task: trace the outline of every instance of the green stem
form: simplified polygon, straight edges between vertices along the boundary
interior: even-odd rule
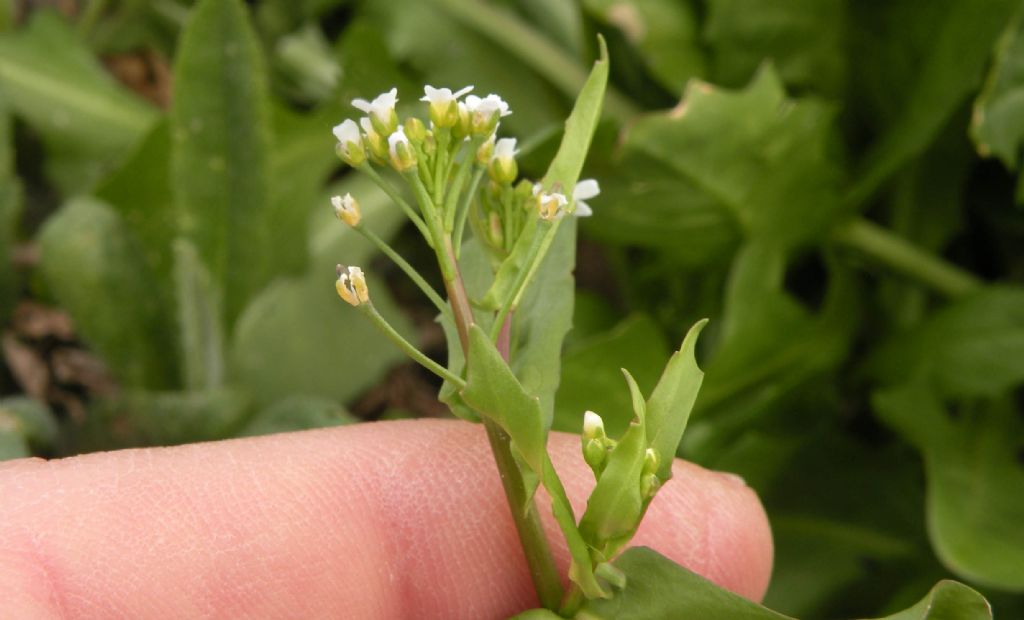
[[[524,265],[512,287],[511,292],[503,302],[496,316],[490,335],[492,341],[497,342],[506,320],[510,318],[510,313],[515,309],[514,305],[520,290],[526,287],[531,272],[531,268],[544,245],[544,240],[548,234],[541,235],[536,233],[527,252],[527,256]]]
[[[372,303],[366,303],[358,306],[383,333],[416,362],[442,379],[450,382],[461,390],[467,385],[465,381],[425,355],[403,337],[381,316]]]
[[[915,279],[950,297],[956,297],[969,293],[983,285],[983,282],[971,273],[930,254],[881,226],[862,218],[855,218],[833,231],[833,241],[856,250],[871,258]]]
[[[541,524],[535,502],[530,496],[518,465],[511,451],[511,439],[498,424],[481,415],[510,510],[539,600],[544,607],[553,611],[557,609],[562,597],[561,581],[546,534]],[[450,237],[446,237],[447,259],[455,264],[455,279],[445,281],[459,333],[464,355],[468,358],[468,327],[474,320],[462,278],[457,269]],[[499,351],[507,363],[509,358],[509,348],[507,342]]]
[[[510,438],[501,427],[487,418],[482,418],[490,445],[532,579],[541,605],[550,610],[557,610],[562,598],[562,589],[558,571],[535,504],[529,498],[525,484],[511,451]],[[524,505],[530,507],[524,511]]]
[[[478,0],[432,0],[436,5],[460,22],[501,46],[554,85],[569,97],[575,97],[587,78],[587,72],[580,63],[542,35],[509,12]],[[605,112],[614,119],[624,121],[636,115],[638,111],[637,106],[609,85],[604,105]]]
[[[462,238],[463,240],[465,226],[471,206],[473,198],[476,193],[482,177],[486,170],[484,166],[479,166],[476,171],[471,181],[468,189],[463,196],[461,204],[458,208],[453,239],[454,241],[454,253],[457,260],[460,256]]]
[[[405,213],[420,231],[423,236],[433,248],[433,243],[427,227],[423,219],[415,211],[412,207],[395,189],[374,170],[369,162],[366,162],[357,169],[371,178]]]
[[[437,292],[422,277],[413,267],[382,239],[370,230],[361,225],[354,229],[364,236],[403,271],[420,289],[443,315],[449,314],[450,310],[447,305]]]
[[[463,161],[457,164],[457,170],[448,190],[443,210],[446,232],[451,233],[454,229],[457,206],[469,171],[474,167],[476,159],[476,152],[482,142],[478,139],[473,139],[469,144],[469,149]]]

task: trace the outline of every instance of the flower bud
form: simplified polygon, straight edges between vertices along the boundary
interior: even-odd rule
[[[583,430],[583,437],[589,440],[595,440],[604,439],[606,436],[603,420],[600,415],[592,411],[588,410],[584,413]]]
[[[347,119],[333,128],[333,132],[338,141],[336,147],[336,151],[339,157],[346,163],[353,167],[357,167],[365,161],[366,157],[366,152],[363,143],[362,134],[356,122],[350,119]]]
[[[471,115],[467,106],[464,102],[458,102],[457,108],[458,110],[458,121],[452,128],[452,134],[455,139],[461,140],[469,136],[472,132],[472,122]]]
[[[503,228],[500,216],[494,212],[490,212],[488,220],[488,226],[489,240],[494,247],[502,247],[504,243],[504,237]]]
[[[645,474],[641,477],[640,484],[640,492],[644,500],[648,500],[652,499],[660,488],[661,482],[657,476],[653,474]]]
[[[643,474],[656,474],[660,463],[660,459],[657,452],[654,448],[647,448],[644,457]]]
[[[388,140],[390,161],[392,166],[399,172],[404,172],[416,166],[417,161],[415,152],[409,140],[405,134],[403,127],[399,126],[396,131],[389,136]]]
[[[492,134],[477,150],[476,157],[477,163],[483,166],[487,166],[490,162],[494,152],[495,142],[495,138]]]
[[[369,153],[377,163],[383,163],[387,161],[388,157],[388,147],[387,140],[373,128],[370,118],[364,117],[359,121],[365,133],[366,143],[369,147]]]
[[[596,478],[599,478],[605,467],[608,453],[606,445],[602,440],[596,439],[584,439],[582,448],[584,460],[593,471]]]
[[[425,141],[427,137],[427,130],[424,123],[418,118],[414,117],[410,117],[405,120],[404,127],[405,133],[411,143],[418,146],[422,145]]]
[[[331,201],[337,217],[351,227],[357,227],[361,219],[361,213],[358,202],[349,192],[342,196],[332,196]]]
[[[369,302],[368,290],[362,270],[356,266],[351,266],[346,269],[339,264],[336,268],[338,276],[336,283],[336,289],[340,297],[352,306],[358,306]]]
[[[514,181],[518,174],[518,169],[515,157],[516,152],[515,147],[517,141],[513,138],[504,138],[497,141],[488,168],[488,172],[491,179],[498,183],[506,185],[510,184]]]

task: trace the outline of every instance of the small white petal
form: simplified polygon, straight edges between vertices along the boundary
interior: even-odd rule
[[[587,410],[584,415],[583,430],[584,436],[593,437],[600,432],[603,433],[604,429],[603,419],[597,413]]]
[[[512,158],[517,154],[516,147],[516,138],[501,138],[495,144],[493,158]]]
[[[587,200],[595,197],[600,194],[600,189],[598,183],[595,179],[586,179],[578,182],[575,187],[573,193],[573,198],[577,201]]]
[[[400,125],[395,132],[388,137],[389,151],[392,156],[397,156],[396,148],[399,143],[408,145],[409,141],[404,132],[404,128]]]
[[[575,207],[574,215],[578,217],[588,217],[593,215],[593,211],[588,204],[582,201],[577,201]]]

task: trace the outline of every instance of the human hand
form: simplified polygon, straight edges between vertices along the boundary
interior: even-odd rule
[[[50,462],[27,459],[0,464],[0,598],[4,618],[32,618],[499,618],[537,605],[533,589],[482,428],[461,422],[421,420],[373,424],[186,446],[102,453]],[[772,545],[767,520],[755,494],[737,479],[676,461],[675,476],[656,497],[632,544],[648,546],[729,589],[756,600],[764,594],[771,569]],[[577,511],[581,511],[594,478],[580,456],[579,438],[552,432],[549,450]],[[563,574],[569,557],[543,500],[540,508]]]

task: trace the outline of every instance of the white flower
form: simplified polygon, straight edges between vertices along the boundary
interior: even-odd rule
[[[337,151],[341,158],[351,165],[357,166],[363,162],[366,156],[363,144],[363,137],[357,124],[349,118],[333,128],[333,133],[338,140]]]
[[[347,119],[333,128],[333,132],[339,143],[347,146],[347,143],[351,142],[357,145],[362,145],[362,134],[356,122],[350,119]]]
[[[488,135],[496,130],[500,118],[511,114],[508,104],[498,96],[494,94],[490,94],[483,98],[472,95],[467,96],[464,106],[470,125],[471,132],[475,135]]]
[[[336,216],[341,220],[350,226],[354,227],[359,224],[361,217],[361,212],[357,201],[349,192],[342,196],[333,196],[331,200]]]
[[[516,149],[516,138],[503,138],[496,141],[491,159],[513,159],[518,152]]]
[[[367,117],[362,117],[359,121],[359,123],[362,128],[363,132],[368,136],[376,132],[369,118]]]
[[[358,267],[350,265],[347,269],[338,264],[337,269],[338,278],[336,282],[336,289],[340,297],[352,306],[357,306],[369,302],[368,290],[362,270]]]
[[[473,90],[474,86],[468,86],[453,93],[449,88],[435,88],[426,84],[424,87],[425,96],[419,100],[441,107],[446,107],[454,101]]]
[[[565,213],[565,208],[568,204],[568,200],[563,194],[556,192],[549,193],[539,192],[536,192],[539,211],[540,218],[550,221],[560,218]]]
[[[573,191],[573,200],[576,204],[575,209],[575,215],[579,217],[587,217],[592,215],[592,210],[588,204],[583,201],[591,199],[599,195],[600,191],[598,183],[595,179],[586,179],[578,182]]]
[[[473,114],[481,114],[488,118],[498,111],[500,118],[511,114],[508,103],[496,94],[490,94],[483,98],[472,95],[467,96],[465,103],[468,111]]]
[[[395,110],[395,106],[397,102],[397,88],[393,88],[389,91],[379,95],[371,101],[356,98],[352,102],[353,106],[376,119],[382,126],[390,129],[397,125],[397,116]],[[388,133],[387,131],[382,132],[378,129],[378,133]]]

